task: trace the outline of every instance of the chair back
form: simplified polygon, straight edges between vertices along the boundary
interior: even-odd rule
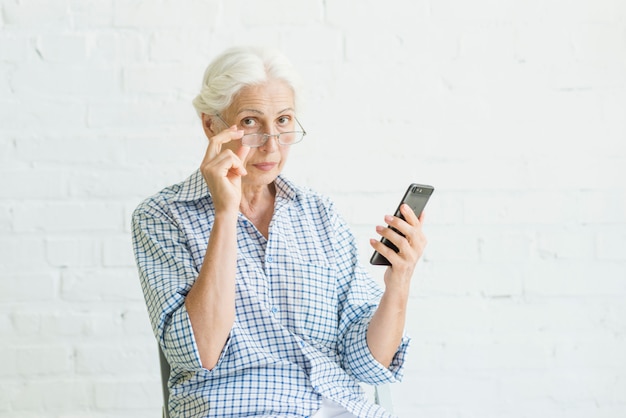
[[[170,366],[159,344],[158,346],[159,350],[159,358],[161,374],[161,378],[163,398],[163,412],[162,414],[163,418],[169,418],[169,412],[168,408],[169,398],[169,390],[168,383],[170,375]]]

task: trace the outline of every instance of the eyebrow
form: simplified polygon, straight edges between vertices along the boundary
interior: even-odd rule
[[[242,113],[247,112],[255,113],[260,115],[264,115],[265,114],[261,111],[257,109],[249,108],[245,108],[238,111],[237,114],[238,115]],[[285,113],[287,111],[294,111],[295,113],[295,109],[291,107],[288,107],[278,112],[277,114]]]

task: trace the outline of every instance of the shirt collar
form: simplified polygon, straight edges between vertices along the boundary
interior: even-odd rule
[[[210,193],[208,187],[200,170],[198,169],[185,180],[181,184],[181,186],[174,198],[175,201],[195,201],[210,196]],[[290,181],[281,175],[280,175],[275,179],[276,193],[276,197],[288,200],[295,200],[302,191]]]
[[[210,196],[210,193],[203,176],[200,170],[198,169],[180,184],[180,188],[174,197],[174,201],[191,201],[198,200],[205,197]]]

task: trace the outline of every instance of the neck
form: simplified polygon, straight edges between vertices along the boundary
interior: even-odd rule
[[[275,188],[273,183],[256,187],[246,187],[242,189],[242,196],[240,206],[241,213],[245,215],[267,239],[269,232],[269,226],[273,214],[275,197]]]

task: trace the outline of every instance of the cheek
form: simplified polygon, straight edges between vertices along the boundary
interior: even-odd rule
[[[286,146],[281,148],[281,164],[284,164],[289,155],[290,150],[290,146]]]

